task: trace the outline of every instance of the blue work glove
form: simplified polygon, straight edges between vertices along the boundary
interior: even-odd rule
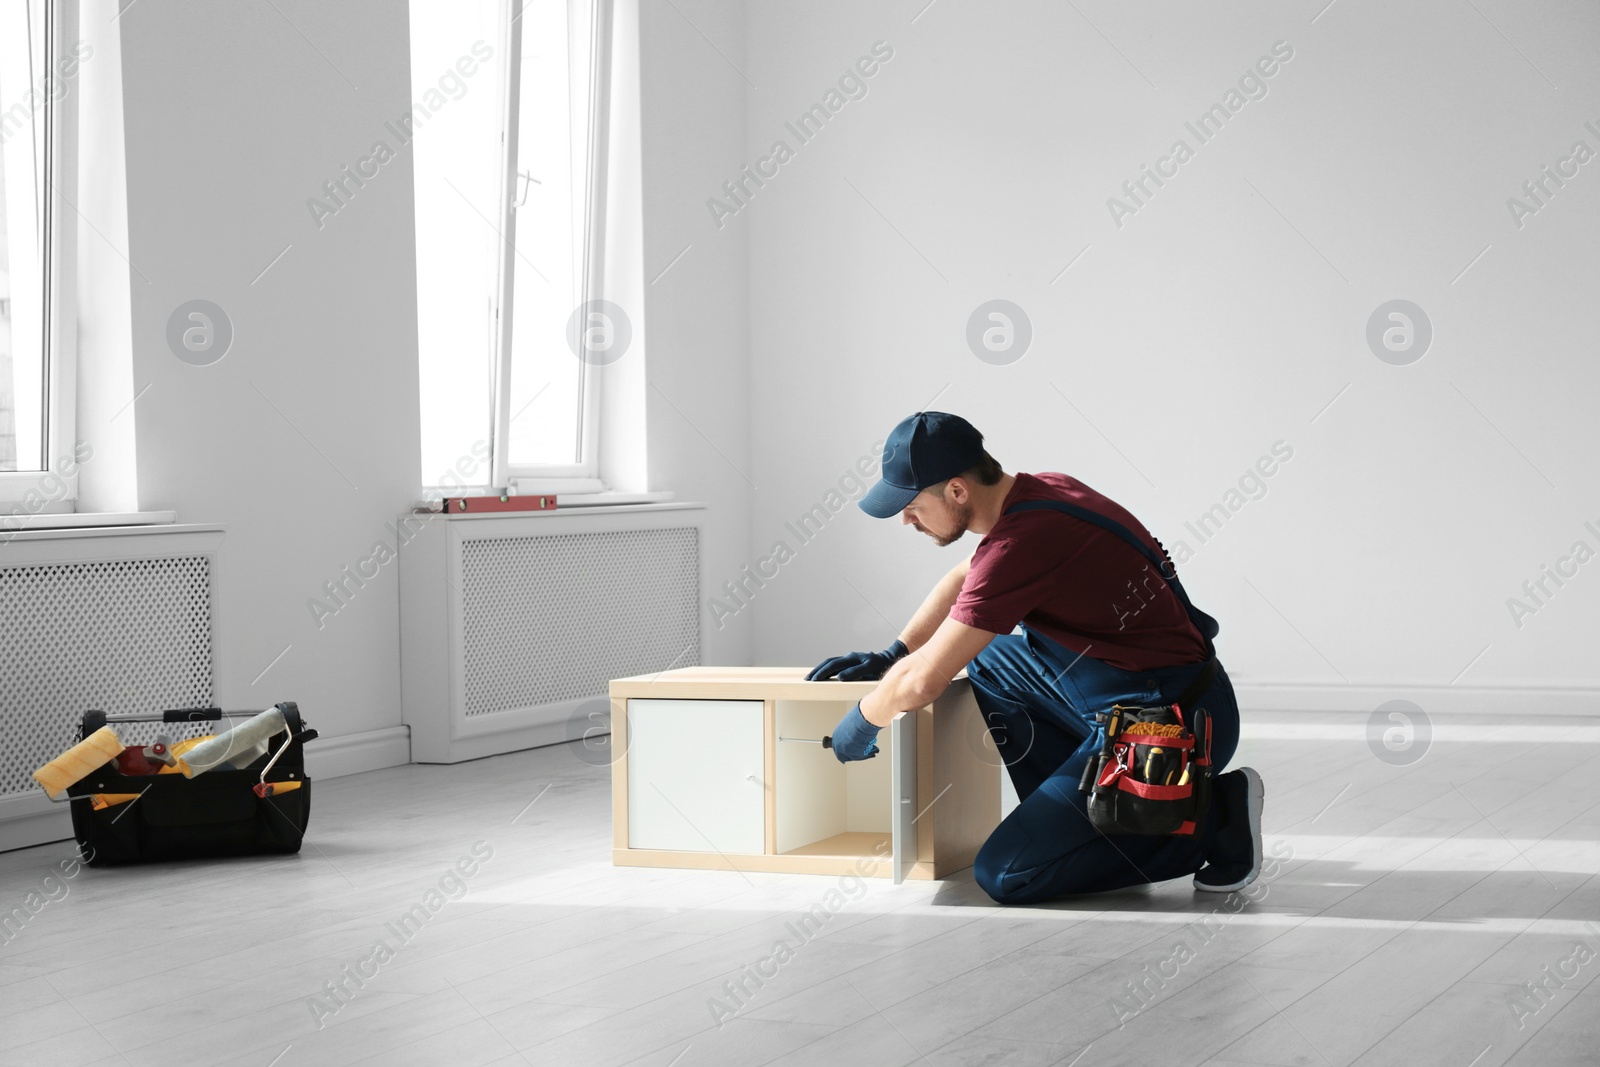
[[[879,752],[875,739],[881,728],[866,720],[858,702],[841,720],[831,737],[831,748],[837,759],[842,763],[874,757]]]
[[[812,670],[806,677],[807,681],[827,680],[836,677],[841,681],[877,680],[882,678],[892,664],[909,653],[909,649],[898,638],[888,649],[878,652],[853,652],[827,659]]]

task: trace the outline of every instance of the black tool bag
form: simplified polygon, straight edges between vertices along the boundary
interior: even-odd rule
[[[1212,640],[1221,629],[1215,619],[1192,604],[1164,550],[1158,555],[1121,523],[1102,514],[1064,501],[1040,500],[1015,504],[1005,511],[1054,510],[1079,518],[1119,536],[1151,564],[1181,602],[1190,620],[1205,640],[1207,658],[1201,671],[1174,704],[1155,707],[1117,705],[1095,717],[1107,726],[1101,752],[1087,762],[1079,790],[1088,793],[1087,810],[1092,825],[1103,833],[1162,835],[1195,833],[1208,810],[1212,776],[1210,719],[1206,711],[1193,705],[1214,680],[1218,665]]]
[[[266,753],[240,769],[211,769],[191,779],[181,773],[124,776],[111,762],[68,788],[75,836],[86,864],[97,866],[153,861],[299,852],[309,818],[311,783],[305,775],[303,745],[318,735],[304,725],[294,701],[277,704],[290,730],[270,738]],[[221,721],[224,713],[218,708],[168,710],[147,716],[117,716],[115,722],[178,722]],[[85,712],[81,730],[84,739],[108,722],[104,711]],[[98,794],[139,794],[137,798],[96,809],[89,799]],[[293,790],[256,789],[269,762],[271,783],[301,782]]]

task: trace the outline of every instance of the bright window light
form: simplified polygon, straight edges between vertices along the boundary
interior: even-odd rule
[[[596,382],[566,343],[567,321],[581,300],[588,128],[590,0],[524,0],[517,16],[511,0],[411,0],[411,29],[423,483],[424,487],[489,487],[502,258],[512,263],[507,296],[511,321],[507,440],[502,442],[508,475],[563,478],[595,478]],[[512,32],[521,48],[515,137],[506,135]],[[516,147],[514,159],[504,154],[507,141]]]
[[[45,77],[49,69],[42,1],[0,3],[0,471],[43,471],[44,465],[47,405],[46,382],[45,199],[42,192],[47,186],[46,102],[57,81]]]
[[[584,439],[589,413],[585,402],[586,366],[567,345],[567,320],[582,301],[581,289],[588,98],[588,38],[584,7],[561,0],[525,0],[520,20],[521,54],[516,208],[513,218],[515,261],[509,459],[514,468],[586,467]]]

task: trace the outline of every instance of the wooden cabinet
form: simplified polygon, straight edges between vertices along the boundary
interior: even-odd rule
[[[899,715],[878,737],[879,754],[868,760],[843,764],[817,743],[876,682],[804,682],[805,668],[691,668],[612,681],[614,864],[820,874],[865,873],[873,877],[935,879],[968,866],[1000,817],[1001,771],[965,677],[958,678],[934,704]]]

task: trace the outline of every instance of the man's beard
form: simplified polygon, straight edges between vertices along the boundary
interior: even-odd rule
[[[934,539],[938,546],[945,547],[960,539],[967,532],[970,521],[973,516],[973,511],[970,505],[956,505],[955,527],[949,536],[942,536],[935,534],[931,531],[927,531]]]

